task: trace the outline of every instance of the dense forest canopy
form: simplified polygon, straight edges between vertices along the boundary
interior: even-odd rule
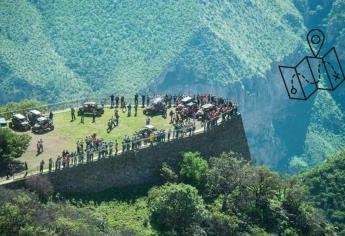
[[[343,152],[315,170],[294,177],[284,178],[262,166],[254,166],[239,155],[232,153],[224,154],[207,160],[198,153],[184,153],[179,169],[173,169],[168,165],[162,165],[162,177],[173,174],[176,178],[171,179],[162,185],[133,188],[111,189],[95,194],[80,194],[56,195],[45,187],[36,188],[43,185],[31,183],[28,190],[12,190],[0,189],[0,234],[13,235],[41,234],[48,235],[150,235],[154,234],[165,235],[290,235],[333,235],[337,232],[342,233],[343,227],[343,209],[329,203],[342,205],[340,197],[343,181],[335,177],[344,174],[343,165],[345,157]],[[34,181],[43,181],[47,187],[50,182],[43,178]],[[327,190],[323,189],[327,184],[335,187]],[[320,176],[326,176],[320,185]],[[330,169],[337,174],[328,173]],[[335,223],[335,227],[327,221]],[[323,194],[327,194],[326,200]]]
[[[325,163],[313,169],[302,174],[303,181],[309,189],[314,206],[323,209],[327,217],[338,229],[341,235],[345,235],[345,204],[344,200],[345,192],[345,148],[344,150],[333,157],[329,158]]]

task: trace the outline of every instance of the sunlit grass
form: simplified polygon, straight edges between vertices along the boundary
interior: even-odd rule
[[[114,109],[105,108],[105,112],[101,117],[97,117],[95,123],[92,123],[92,117],[84,117],[84,123],[80,123],[80,117],[77,116],[77,118],[74,122],[70,122],[71,118],[70,112],[57,113],[54,118],[54,122],[56,129],[56,133],[60,138],[68,141],[74,143],[81,139],[84,139],[85,137],[96,133],[98,137],[102,137],[106,140],[117,140],[120,142],[125,135],[131,136],[134,132],[144,127],[146,123],[146,117],[143,113],[141,108],[138,109],[137,117],[134,116],[134,112],[133,108],[131,117],[127,117],[127,112],[123,113],[120,108],[119,111],[120,117],[119,126],[114,128],[109,134],[107,131],[107,123],[110,118],[114,115]],[[168,129],[173,127],[169,123],[169,118],[165,119],[161,116],[156,116],[151,118],[151,122],[156,128],[161,129]]]

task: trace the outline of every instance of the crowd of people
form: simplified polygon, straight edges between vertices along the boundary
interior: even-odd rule
[[[111,141],[107,142],[101,138],[97,138],[96,134],[88,136],[83,140],[78,140],[76,144],[76,152],[70,152],[67,150],[63,150],[61,156],[59,155],[55,162],[55,170],[59,170],[64,168],[68,168],[71,165],[83,164],[85,162],[92,162],[96,158],[100,160],[110,156],[117,155],[118,153],[118,143],[115,139],[115,142]],[[48,172],[52,171],[53,163],[52,160],[48,167]]]
[[[219,97],[208,95],[185,96],[181,95],[165,95],[162,99],[167,110],[169,109],[170,123],[173,127],[168,130],[157,130],[152,127],[150,117],[147,116],[145,128],[137,131],[131,136],[125,135],[121,143],[122,147],[120,152],[125,152],[133,150],[137,150],[144,146],[150,146],[155,143],[168,141],[175,139],[193,135],[196,130],[197,122],[200,122],[200,126],[204,128],[205,131],[217,125],[218,121],[227,119],[237,112],[237,105],[232,103],[230,100]],[[95,160],[100,160],[109,157],[113,157],[119,154],[119,144],[117,140],[106,141],[94,134],[76,142],[76,151],[71,152],[64,149],[54,162],[51,157],[48,161],[48,171],[59,170],[87,162],[91,162]],[[127,112],[127,116],[131,116],[131,112],[132,106],[129,102],[127,106],[125,96],[120,96],[110,95],[110,108],[114,108],[114,115],[108,120],[107,129],[108,134],[114,127],[119,126],[119,108],[124,112]],[[149,106],[151,100],[158,96],[141,95],[141,107]],[[134,116],[137,116],[137,111],[139,104],[139,95],[135,93],[134,100],[134,107],[135,111]],[[37,144],[37,154],[43,152],[43,142],[41,139]],[[43,173],[45,165],[44,159],[40,163],[40,173]],[[71,110],[71,121],[76,120],[74,107]]]
[[[15,170],[19,167],[13,163],[11,163],[11,162],[7,164],[6,173],[6,179],[9,179],[11,176],[14,177],[14,175],[17,170]],[[26,161],[23,164],[22,169],[24,172],[24,176],[25,178],[28,174],[28,165]]]

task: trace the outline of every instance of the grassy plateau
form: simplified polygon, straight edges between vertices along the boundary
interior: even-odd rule
[[[40,135],[34,134],[29,131],[26,133],[33,137],[30,142],[30,145],[25,153],[19,158],[16,160],[23,161],[27,161],[30,170],[38,170],[40,161],[44,159],[46,164],[51,157],[54,161],[57,156],[61,154],[63,150],[76,151],[76,144],[78,140],[84,140],[85,137],[96,133],[97,137],[102,138],[107,142],[111,140],[117,140],[119,144],[119,149],[121,149],[122,138],[126,135],[130,136],[136,131],[144,127],[145,126],[146,118],[141,108],[138,108],[138,113],[136,117],[134,117],[134,109],[132,112],[132,116],[128,118],[127,112],[123,113],[119,108],[120,119],[119,126],[115,127],[111,132],[107,133],[107,123],[114,113],[114,109],[105,108],[105,112],[101,117],[97,117],[95,123],[92,123],[92,117],[85,117],[84,123],[80,123],[80,116],[75,121],[71,122],[71,116],[70,111],[61,112],[54,114],[54,124],[55,128],[53,131]],[[158,129],[167,129],[172,128],[172,124],[169,124],[170,118],[165,119],[161,116],[151,117],[151,123]],[[44,152],[38,156],[36,156],[36,145],[38,140],[42,139],[44,148]]]

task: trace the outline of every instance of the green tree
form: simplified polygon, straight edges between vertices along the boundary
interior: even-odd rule
[[[200,224],[206,214],[204,202],[201,196],[198,195],[198,190],[189,185],[183,184],[167,184],[160,187],[156,187],[151,190],[148,195],[148,205],[151,213],[150,220],[153,227],[162,232],[174,232],[180,235],[185,235],[190,226]]]
[[[261,228],[258,226],[255,225],[249,228],[249,233],[250,235],[261,236],[270,236],[270,234],[262,228]]]
[[[338,232],[345,232],[345,202],[344,198],[345,194],[345,148],[343,151],[334,156],[329,158],[326,162],[319,166],[315,168],[305,172],[298,177],[303,180],[303,185],[307,187],[308,192],[312,202],[314,206],[324,210],[324,212],[328,220],[334,224],[338,228]],[[293,196],[290,198],[294,199],[297,197]],[[345,235],[344,233],[339,235]]]
[[[18,158],[19,157],[24,153],[28,146],[31,138],[30,136],[25,134],[23,135],[19,135],[14,133],[10,130],[5,128],[6,129],[0,129],[0,164],[6,163],[14,158]]]
[[[249,179],[252,174],[252,168],[249,162],[243,159],[240,154],[232,153],[224,153],[220,155],[221,156],[210,158],[210,167],[206,174],[207,182],[207,191],[209,196],[216,196],[220,194],[226,194],[231,192],[238,186],[243,186]]]
[[[45,203],[41,202],[36,194],[22,190],[10,190],[0,187],[0,235],[12,236],[17,235],[127,235],[125,234],[116,234],[109,229],[105,223],[100,228],[100,220],[95,217],[89,208],[78,208],[67,202],[55,202],[49,201]]]
[[[270,171],[267,167],[261,166],[256,167],[245,161],[238,155],[233,153],[228,153],[210,159],[210,167],[207,173],[207,184],[208,190],[207,195],[214,200],[210,215],[208,222],[209,226],[208,233],[211,235],[219,235],[219,232],[227,232],[227,235],[235,235],[240,232],[252,235],[267,235],[274,233],[281,235],[330,235],[333,231],[325,222],[322,218],[317,216],[317,211],[310,204],[307,198],[305,186],[299,182],[297,177],[286,180],[282,179],[277,173]]]
[[[255,204],[256,218],[261,224],[265,224],[264,221],[268,222],[271,215],[270,208],[270,201],[279,195],[279,191],[281,186],[281,181],[279,178],[278,174],[271,171],[266,167],[259,167],[255,168],[254,175],[248,187],[255,197]]]
[[[180,171],[180,175],[182,179],[184,182],[192,184],[193,186],[200,187],[204,185],[206,174],[208,168],[208,164],[206,160],[204,160],[198,152],[192,153],[194,152],[188,152],[183,154],[183,158],[181,163],[180,166],[181,167]]]
[[[308,167],[308,165],[302,158],[295,156],[293,157],[292,157],[290,162],[289,163],[289,170],[293,173],[297,173],[307,169]]]
[[[208,220],[209,227],[207,231],[208,231],[208,235],[215,235],[222,236],[235,235],[240,229],[239,230],[240,220],[234,215],[229,215],[217,210],[218,211],[212,211]]]

